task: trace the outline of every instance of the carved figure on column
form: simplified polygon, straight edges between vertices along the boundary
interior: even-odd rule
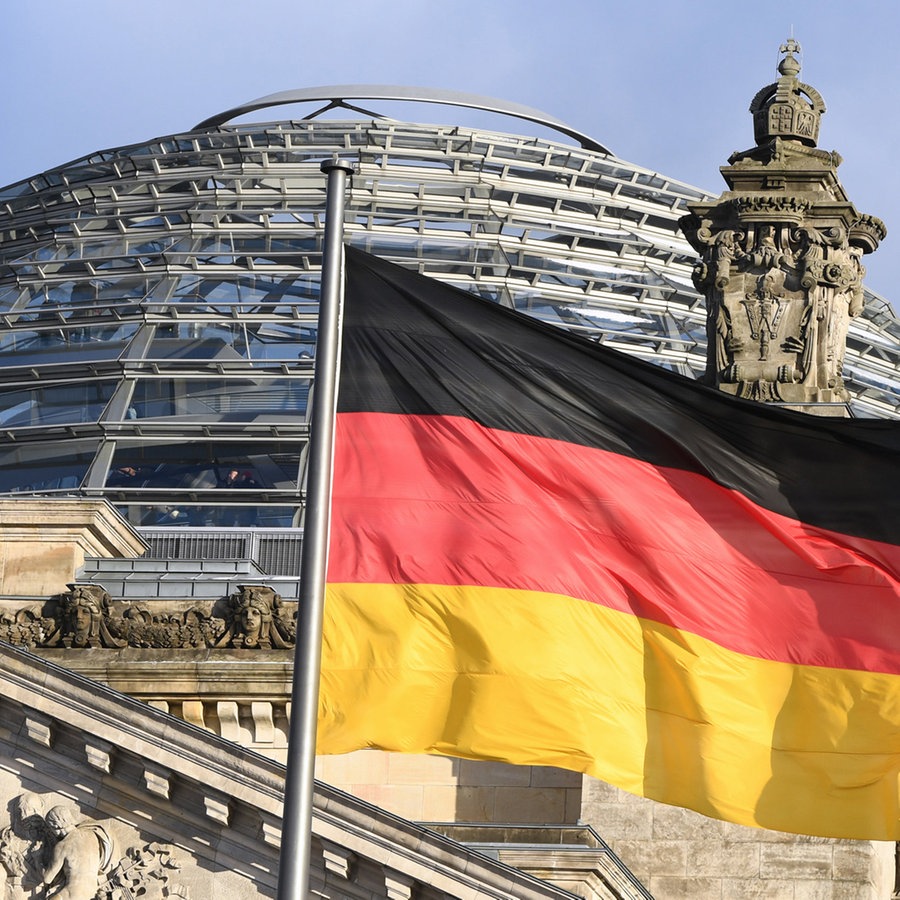
[[[727,286],[731,275],[731,267],[738,258],[744,254],[739,243],[739,238],[743,236],[731,229],[725,229],[716,236],[713,240],[715,260],[714,285],[719,291]]]
[[[783,309],[782,305],[783,291],[779,290],[779,280],[783,285],[783,277],[779,279],[780,272],[776,269],[772,269],[758,279],[758,286],[754,292],[746,294],[746,298],[743,302],[750,322],[751,338],[759,343],[759,361],[768,361],[770,342],[777,340],[779,323]]]
[[[721,389],[745,398],[788,404],[817,414],[846,415],[849,395],[843,383],[843,359],[849,320],[863,310],[862,254],[874,251],[887,233],[881,220],[858,213],[841,186],[836,171],[841,160],[837,153],[816,149],[820,120],[826,105],[816,90],[799,81],[799,44],[791,39],[781,46],[780,78],[757,93],[751,104],[757,146],[733,155],[723,173],[729,189],[716,201],[690,204],[691,214],[680,221],[686,237],[701,256],[694,273],[694,284],[706,296],[708,341],[707,380]]]

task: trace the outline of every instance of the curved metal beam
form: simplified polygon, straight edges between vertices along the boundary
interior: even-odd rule
[[[583,148],[602,153],[612,155],[609,149],[595,140],[542,111],[525,106],[483,96],[440,89],[383,85],[339,85],[288,90],[272,94],[253,100],[210,117],[197,124],[193,130],[208,130],[222,125],[239,116],[269,107],[305,102],[327,101],[339,103],[346,100],[373,100],[419,102],[470,108],[523,119],[559,132],[577,141]]]

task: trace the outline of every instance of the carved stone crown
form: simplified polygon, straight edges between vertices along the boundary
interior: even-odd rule
[[[864,253],[869,253],[874,251],[886,236],[887,230],[883,221],[875,216],[864,214],[853,223],[849,235],[850,244],[861,248]]]
[[[750,108],[754,121],[754,132],[757,145],[763,145],[778,137],[789,140],[794,140],[814,148],[817,143],[821,116],[826,110],[824,100],[815,89],[798,81],[800,64],[793,54],[800,52],[800,44],[790,39],[779,48],[784,57],[779,63],[778,70],[782,77],[776,82],[765,87],[758,92],[751,103]]]

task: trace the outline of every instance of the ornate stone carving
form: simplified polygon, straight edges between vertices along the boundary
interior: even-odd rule
[[[66,647],[123,647],[128,643],[114,634],[111,627],[110,610],[111,597],[102,586],[91,584],[68,584],[69,592],[62,597],[57,607],[56,628],[43,643],[47,646],[56,646],[60,644]]]
[[[159,900],[176,897],[189,899],[187,888],[173,881],[173,875],[181,869],[172,848],[155,842],[131,847],[118,860],[114,842],[107,828],[96,822],[88,821],[72,803],[49,805],[54,802],[39,794],[23,793],[10,802],[10,825],[0,831],[0,900],[19,900],[41,897],[69,900]]]
[[[295,637],[295,627],[287,616],[282,599],[272,588],[262,585],[240,585],[238,593],[229,596],[226,618],[226,631],[214,645],[249,648],[286,648],[293,644]]]
[[[817,92],[797,80],[799,45],[791,39],[781,47],[780,80],[758,92],[752,103],[757,147],[731,156],[731,166],[721,170],[730,188],[715,202],[693,204],[681,223],[686,236],[702,258],[694,270],[694,284],[707,298],[708,355],[707,380],[721,389],[751,399],[801,404],[811,412],[827,413],[804,405],[824,402],[843,405],[849,397],[842,378],[844,351],[849,320],[863,311],[863,254],[874,250],[887,233],[880,219],[858,213],[842,189],[835,172],[841,157],[815,148],[820,118],[826,107]]]
[[[163,900],[163,898],[179,898],[190,900],[190,895],[186,887],[172,881],[173,874],[181,869],[181,864],[176,860],[173,848],[154,842],[128,849],[125,856],[120,859],[110,874],[108,880],[109,892],[107,896],[112,900],[124,900],[139,897],[143,900]]]
[[[53,619],[42,616],[33,609],[25,607],[13,612],[5,612],[0,615],[0,638],[10,643],[32,648],[43,644],[47,635],[55,629],[55,624]]]
[[[12,799],[9,804],[10,824],[0,831],[0,888],[5,887],[5,892],[0,895],[5,900],[16,900],[20,898],[33,897],[42,885],[45,866],[48,860],[50,840],[44,817],[44,800],[40,795],[27,792]]]
[[[238,592],[219,601],[189,606],[176,601],[132,604],[125,601],[114,602],[104,588],[97,584],[72,584],[68,593],[53,598],[45,604],[47,615],[36,603],[0,613],[0,640],[31,647],[99,648],[198,649],[217,647],[256,649],[286,649],[293,646],[296,632],[295,615],[274,590],[264,585],[241,585]]]
[[[775,137],[792,139],[814,147],[818,139],[821,115],[826,111],[825,103],[818,91],[796,79],[801,67],[794,54],[801,51],[800,44],[791,38],[781,46],[780,51],[784,56],[777,69],[782,77],[776,82],[761,89],[752,100],[750,108],[754,121],[754,132],[757,144],[763,144]]]
[[[102,826],[84,822],[78,808],[69,804],[54,806],[46,815],[45,820],[49,832],[55,839],[43,877],[47,897],[54,897],[60,900],[94,900],[100,889],[101,879],[109,869],[112,860],[113,846],[109,835]]]
[[[201,648],[215,643],[225,630],[224,620],[196,607],[181,612],[169,611],[152,612],[143,605],[127,607],[117,623],[118,631],[125,636],[130,646],[159,649],[190,648]]]
[[[732,202],[738,215],[747,219],[755,217],[764,221],[773,215],[786,220],[795,218],[799,221],[812,205],[810,201],[799,197],[774,195],[776,196],[742,196],[735,198]]]

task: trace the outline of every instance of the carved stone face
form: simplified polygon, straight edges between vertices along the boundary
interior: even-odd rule
[[[24,793],[17,798],[14,813],[14,829],[17,834],[27,839],[36,840],[42,837],[46,830],[43,815],[43,804],[38,794]]]
[[[94,610],[86,603],[80,602],[75,605],[72,610],[72,614],[73,630],[77,636],[85,636],[90,633],[91,627],[95,614]]]
[[[20,820],[25,821],[35,816],[40,818],[42,815],[42,805],[38,796],[28,793],[24,793],[18,798],[17,807],[17,813]]]
[[[91,586],[78,585],[72,586],[71,593],[65,603],[65,610],[68,630],[74,635],[74,641],[76,645],[85,645],[89,640],[98,634],[103,613],[103,602],[102,589],[98,590]]]
[[[253,605],[242,606],[240,619],[242,629],[245,635],[252,638],[258,637],[262,627],[263,615],[260,609]]]

